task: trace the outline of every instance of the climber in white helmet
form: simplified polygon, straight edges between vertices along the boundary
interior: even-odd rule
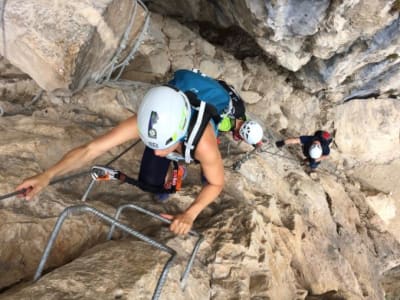
[[[262,143],[263,134],[263,130],[260,124],[255,121],[252,120],[244,122],[240,127],[239,132],[241,138],[247,143],[253,145],[261,145]]]
[[[240,95],[232,86],[227,84],[225,81],[219,80],[219,83],[228,91],[231,98],[229,109],[223,114],[223,118],[217,127],[220,132],[232,132],[233,139],[237,141],[243,140],[247,143],[256,147],[262,147],[263,130],[260,124],[253,120],[248,120],[248,117],[246,116],[244,102]]]
[[[289,138],[284,140],[277,141],[276,146],[280,148],[285,145],[297,144],[301,144],[302,146],[303,153],[309,163],[309,167],[313,170],[317,168],[321,161],[327,159],[330,153],[330,148],[329,146],[332,141],[332,138],[330,133],[326,131],[318,130],[312,135],[305,136],[305,135],[293,138]]]
[[[207,184],[203,186],[199,193],[192,203],[181,213],[173,215],[164,214],[163,216],[172,220],[170,230],[177,234],[186,234],[191,228],[194,221],[203,209],[216,199],[223,189],[224,183],[224,168],[216,137],[218,124],[224,111],[227,111],[230,105],[231,97],[224,87],[217,81],[204,75],[199,72],[187,70],[179,70],[174,73],[174,77],[167,85],[150,89],[142,101],[137,114],[124,121],[108,132],[81,146],[70,151],[58,162],[40,174],[24,180],[15,190],[27,189],[24,195],[27,200],[31,199],[41,191],[55,177],[83,167],[112,148],[125,142],[140,137],[146,146],[142,158],[138,181],[142,190],[153,192],[159,189],[168,189],[170,164],[178,164],[177,160],[184,160],[187,164],[194,161],[199,163]],[[251,139],[246,126],[243,130],[246,139],[246,133],[250,143],[254,142],[259,138]]]

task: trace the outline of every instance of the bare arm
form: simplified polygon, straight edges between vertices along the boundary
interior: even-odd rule
[[[63,156],[63,158],[44,172],[35,176],[24,180],[15,190],[28,189],[25,195],[26,199],[29,200],[47,186],[52,179],[56,176],[59,176],[76,169],[81,168],[110,149],[128,140],[133,139],[138,137],[138,132],[137,127],[136,116],[133,116],[124,121],[114,128],[105,134],[96,138],[92,141],[86,144],[73,149]]]
[[[208,184],[204,186],[194,201],[186,211],[180,215],[172,216],[173,220],[170,229],[177,234],[186,234],[191,228],[194,221],[204,208],[205,208],[216,199],[223,189],[224,183],[224,175],[223,162],[221,157],[213,130],[210,124],[209,124],[202,137],[196,149],[196,159],[200,160],[201,167],[206,178],[207,178]]]
[[[284,140],[285,145],[296,144],[301,144],[300,138],[298,137],[294,137],[296,138],[289,138]]]
[[[195,219],[201,211],[216,199],[223,189],[224,183],[224,171],[222,158],[218,148],[217,141],[210,124],[202,139],[204,139],[204,143],[199,144],[196,153],[196,157],[200,162],[203,173],[209,183],[204,186],[194,202],[192,204],[187,210],[186,213],[191,215]]]

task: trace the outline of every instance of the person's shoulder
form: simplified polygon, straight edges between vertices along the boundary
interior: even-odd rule
[[[329,143],[325,142],[321,142],[322,149],[323,151],[323,155],[328,155],[330,154],[330,150]]]
[[[208,160],[208,159],[212,159],[220,157],[220,155],[216,137],[213,129],[211,125],[212,124],[208,124],[204,132],[197,145],[195,152],[196,160],[197,158],[200,162],[205,159]]]
[[[306,135],[302,135],[300,136],[299,137],[300,141],[302,144],[311,142],[312,141],[314,137],[312,136]]]

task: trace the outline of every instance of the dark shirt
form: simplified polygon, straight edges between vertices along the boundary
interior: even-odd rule
[[[316,140],[320,141],[322,149],[322,155],[328,156],[330,153],[329,143],[325,140],[321,138],[319,138],[315,136],[300,136],[300,141],[302,145],[303,150],[303,154],[308,158],[310,159],[309,152],[309,150],[313,142]]]

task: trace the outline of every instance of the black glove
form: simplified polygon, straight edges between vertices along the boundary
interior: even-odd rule
[[[276,141],[275,144],[278,148],[280,148],[284,146],[285,145],[285,141],[283,140],[279,140],[281,141]]]

